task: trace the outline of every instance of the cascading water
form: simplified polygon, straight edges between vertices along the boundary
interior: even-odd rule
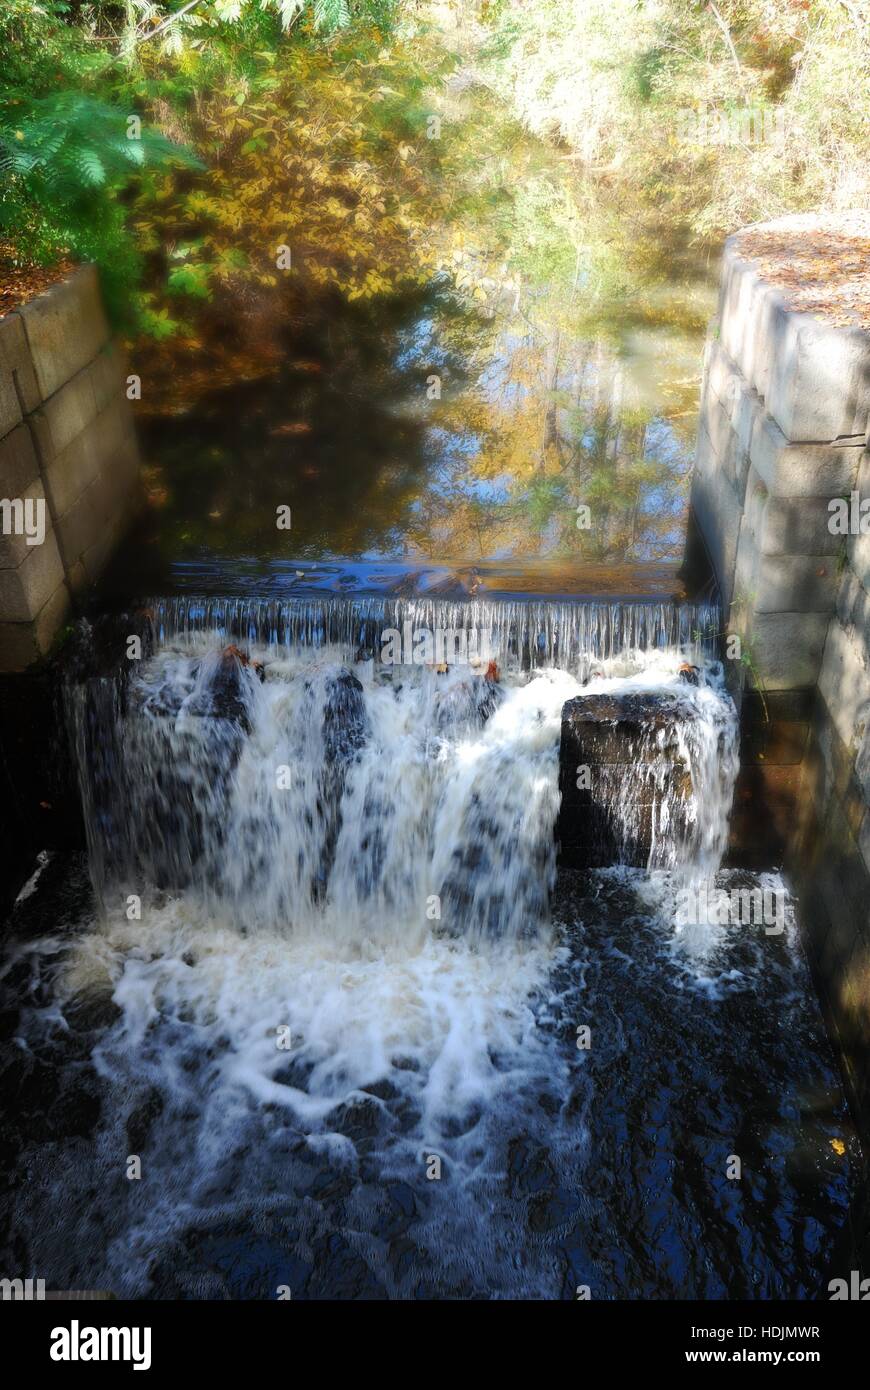
[[[74,1287],[87,1251],[87,1284],[129,1294],[274,1297],[279,1286],[298,1296],[570,1297],[579,1281],[606,1297],[685,1292],[717,1297],[734,1262],[727,1234],[709,1244],[700,1197],[676,1201],[667,1268],[654,1233],[620,1264],[608,1251],[614,1219],[633,1231],[647,1206],[644,1156],[657,1128],[639,1112],[624,1193],[614,1198],[605,1175],[620,1137],[599,1116],[607,1065],[623,1075],[623,1106],[643,1105],[656,1053],[632,1062],[642,1012],[651,1034],[689,1065],[718,1027],[709,1012],[756,988],[759,943],[741,941],[739,966],[720,932],[702,958],[675,961],[673,921],[663,909],[662,868],[714,873],[724,845],[734,768],[734,713],[712,656],[718,613],[706,607],[366,600],[267,603],[174,600],[151,603],[156,649],[124,681],[92,680],[68,691],[100,915],[21,953],[38,988],[23,1027],[34,1048],[76,1036],[96,1075],[101,1112],[88,1148],[89,1196],[65,1215],[63,1241],[39,1214],[80,1172],[81,1146],[62,1145],[20,1196],[15,1219],[64,1287]],[[661,693],[675,708],[667,730],[690,774],[690,790],[660,787],[651,872],[558,876],[555,845],[562,707],[571,697],[594,693]],[[793,932],[765,976],[790,985],[790,1032],[753,1061],[751,1028],[765,1001],[744,1003],[735,1042],[742,1076],[764,1068],[787,1079],[817,1053],[814,1016],[794,987]],[[490,644],[497,666],[385,664],[383,634],[412,629],[475,631]],[[798,1254],[779,1259],[761,1231],[754,1261],[770,1284],[804,1290],[809,1277]],[[743,1101],[722,1099],[707,1146],[727,1154]],[[704,667],[696,690],[678,679],[683,658]],[[799,1194],[779,1178],[777,1211],[799,1206]],[[598,1049],[579,1051],[576,1034],[590,1023]],[[124,1182],[124,1163],[139,1156],[143,1179]],[[624,781],[617,799],[627,820],[633,813]]]
[[[653,652],[671,649],[711,654],[718,648],[719,606],[707,603],[556,601],[515,601],[371,598],[262,600],[181,597],[151,602],[151,612],[159,643],[194,639],[205,632],[222,635],[227,639],[285,648],[313,647],[331,643],[351,654],[361,650],[377,651],[384,630],[401,630],[409,620],[416,630],[436,631],[473,630],[483,635],[507,669],[556,666],[585,678],[596,662],[622,657],[638,660]]]
[[[564,702],[582,689],[675,687],[675,663],[684,648],[701,657],[716,630],[716,610],[710,606],[569,604],[537,605],[386,600],[269,604],[188,600],[152,603],[159,649],[130,682],[123,701],[105,680],[73,688],[74,723],[94,867],[101,888],[107,877],[175,889],[193,887],[214,906],[224,903],[240,925],[416,939],[433,919],[455,935],[525,937],[541,931],[554,878],[559,718]],[[734,719],[730,702],[708,687],[682,699],[692,722],[675,721],[699,785],[689,809],[696,822],[702,809],[710,853],[721,852],[727,804],[706,794],[734,773],[727,758],[718,772],[716,729]],[[383,665],[384,633],[474,633],[476,649],[495,654],[499,681],[465,663],[443,672],[417,663],[409,635],[404,665]],[[253,665],[220,654],[230,640],[246,640]],[[676,860],[689,846],[674,841],[669,854]],[[437,897],[439,918],[426,917]],[[659,838],[668,836],[663,808]]]

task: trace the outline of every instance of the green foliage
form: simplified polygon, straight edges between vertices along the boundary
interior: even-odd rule
[[[114,317],[122,316],[125,302],[140,272],[140,257],[126,232],[125,209],[120,195],[148,169],[163,167],[186,156],[161,134],[144,128],[128,139],[128,113],[98,98],[73,91],[60,91],[55,95],[35,97],[6,92],[0,102],[0,173],[4,177],[0,199],[0,231],[23,255],[45,263],[61,252],[100,264],[107,298]]]
[[[190,115],[214,89],[235,91],[241,104],[251,82],[261,73],[263,56],[332,33],[363,20],[382,37],[389,31],[398,7],[397,0],[211,0],[182,13],[183,7],[131,0],[124,5],[97,3],[75,8],[59,0],[7,0],[0,13],[0,48],[5,56],[0,78],[0,240],[12,245],[18,259],[47,265],[62,255],[97,261],[114,319],[130,319],[137,304],[139,325],[160,338],[177,327],[176,318],[150,287],[148,300],[141,290],[150,238],[132,234],[130,209],[148,205],[160,177],[171,169],[204,168],[184,148],[191,131]],[[207,299],[212,268],[173,256],[166,268],[169,298]],[[229,248],[220,256],[216,271],[239,270],[245,257]],[[141,115],[140,129],[131,133],[128,118]],[[245,153],[254,151],[258,138],[252,135]]]
[[[127,190],[173,163],[191,163],[191,157],[164,136],[141,121],[139,130],[129,121],[136,109],[113,100],[113,78],[106,54],[85,44],[83,33],[64,22],[67,6],[53,3],[41,8],[12,1],[0,21],[0,39],[12,56],[0,79],[0,238],[13,245],[19,259],[47,265],[63,254],[100,265],[109,309],[116,321],[128,316],[134,289],[141,275],[141,257],[127,230]]]

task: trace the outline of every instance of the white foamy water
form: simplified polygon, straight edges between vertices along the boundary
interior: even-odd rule
[[[508,1288],[520,1215],[496,1196],[505,1179],[509,1135],[539,1129],[546,1096],[549,1147],[566,1171],[579,1165],[585,1142],[582,1102],[559,1111],[582,1057],[552,1046],[562,1009],[559,967],[567,958],[548,916],[555,875],[560,723],[563,703],[579,693],[668,692],[688,717],[673,722],[693,783],[677,807],[661,782],[652,857],[654,864],[714,869],[723,848],[732,774],[733,712],[714,669],[698,689],[679,682],[677,648],[596,657],[591,681],[552,667],[525,673],[515,667],[497,684],[460,666],[448,672],[352,661],[346,647],[297,648],[256,641],[247,650],[265,674],[218,659],[227,633],[207,629],[171,635],[137,673],[122,699],[104,687],[74,692],[74,715],[85,780],[92,862],[102,905],[102,919],[78,938],[56,981],[61,1002],[110,991],[120,1014],[99,1040],[93,1060],[118,1102],[99,1136],[100,1161],[109,1171],[130,1139],[130,1113],[152,1109],[147,1162],[159,1166],[161,1183],[130,1187],[125,1227],[110,1244],[106,1277],[119,1287],[144,1292],[150,1279],[146,1252],[169,1233],[210,1220],[230,1220],[237,1209],[279,1207],[310,1163],[360,1179],[376,1164],[379,1182],[423,1183],[427,1198],[417,1228],[428,1249],[443,1249],[444,1278],[460,1278],[464,1240],[487,1256]],[[552,1271],[543,1255],[522,1272],[529,1296],[552,1294]],[[379,1200],[362,1184],[352,1224],[367,1227],[365,1204]],[[632,818],[632,792],[627,782],[618,790],[619,814]],[[444,1181],[426,1183],[422,1176],[434,1156],[444,1165]]]

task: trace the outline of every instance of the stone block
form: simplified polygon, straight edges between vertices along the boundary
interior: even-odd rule
[[[824,842],[814,864],[814,878],[821,890],[831,925],[831,929],[820,951],[820,963],[829,983],[835,987],[830,991],[832,999],[844,981],[849,962],[857,945],[863,944],[868,927],[867,904],[870,899],[870,883],[862,857],[851,834],[839,803],[833,798],[826,809],[824,827]]]
[[[19,312],[23,321],[41,399],[45,403],[67,382],[92,361],[109,340],[110,335],[103,304],[96,267],[89,265],[79,268],[67,279],[56,284],[24,305]]]
[[[28,623],[0,622],[0,672],[22,671],[48,653],[69,612],[70,606],[70,596],[65,584],[61,584],[44,605],[36,619]]]
[[[56,515],[63,516],[87,487],[109,468],[114,468],[116,459],[123,457],[132,433],[131,423],[124,399],[117,397],[79,434],[44,469],[47,491]]]
[[[99,477],[102,461],[93,431],[89,429],[80,434],[44,469],[45,487],[56,516],[63,517],[87,488]]]
[[[78,560],[68,568],[66,581],[71,593],[76,600],[81,599],[86,593],[90,585],[88,574],[82,561]]]
[[[39,475],[39,468],[30,430],[27,424],[21,423],[0,441],[0,497],[12,498],[22,496],[37,479]]]
[[[64,515],[58,518],[57,525],[58,544],[65,567],[69,571],[84,554],[88,550],[97,543],[104,531],[106,521],[99,476],[80,495]]]
[[[837,730],[847,747],[852,747],[855,740],[859,743],[863,737],[870,714],[870,653],[866,644],[856,639],[854,631],[848,632],[835,617],[830,623],[819,680],[819,689]]]
[[[766,556],[835,556],[843,549],[843,538],[832,534],[829,528],[828,498],[820,497],[797,497],[787,498],[770,495],[753,467],[749,475],[746,494],[746,523],[756,542],[759,552]]]
[[[739,236],[726,242],[722,268],[720,302],[721,337],[723,348],[749,385],[764,399],[767,412],[790,441],[822,443],[865,433],[870,419],[870,334],[862,330],[837,327],[814,315],[790,309],[783,294],[760,275],[757,264],[739,253]]]
[[[858,743],[858,750],[855,767],[855,774],[865,799],[870,805],[870,722],[868,722]]]
[[[870,531],[866,534],[850,535],[847,542],[847,552],[850,565],[865,589],[870,589]],[[870,498],[870,450],[865,450],[861,457],[856,484],[856,488],[862,501]]]
[[[835,562],[826,556],[764,555],[761,560],[755,579],[754,604],[757,613],[799,612],[804,613],[834,613],[840,581]]]
[[[735,488],[719,468],[709,438],[702,426],[698,439],[698,459],[702,460],[693,477],[691,499],[694,516],[705,542],[720,588],[726,610],[733,593],[734,575],[743,510],[741,500]]]
[[[836,328],[809,314],[781,313],[777,320],[777,331],[771,346],[771,371],[765,399],[768,412],[789,440],[825,442],[848,436],[865,435],[870,421],[870,334],[857,329]]]
[[[745,496],[751,468],[751,439],[763,414],[763,407],[755,393],[743,387],[737,395],[732,423],[736,441],[735,448],[736,478],[740,495]]]
[[[0,568],[0,611],[5,619],[11,622],[26,622],[35,618],[64,579],[64,572],[53,531],[49,530],[42,545],[32,547],[15,569]]]
[[[851,833],[855,839],[859,840],[862,824],[867,807],[867,803],[853,770],[848,780],[842,799],[843,811]]]
[[[101,496],[107,520],[125,525],[137,511],[141,500],[138,483],[138,456],[132,442],[128,440],[127,447],[116,452],[106,464],[101,479]]]
[[[702,392],[700,412],[700,424],[709,436],[718,467],[724,470],[742,495],[749,464],[749,453],[755,418],[762,408],[755,393],[750,390],[737,369],[719,344],[713,344],[709,361],[709,369]]]
[[[749,513],[744,513],[740,531],[734,577],[733,604],[750,612],[754,610],[758,585],[760,581],[763,559],[755,537],[749,525]]]
[[[870,811],[866,807],[859,831],[859,846],[866,869],[870,874]]]
[[[778,292],[760,275],[756,265],[739,254],[733,240],[728,240],[723,258],[722,293],[720,302],[721,332],[723,345],[747,385],[763,399],[769,391],[771,367],[788,313]]]
[[[652,847],[656,809],[668,795],[672,819],[669,831],[679,835],[680,808],[687,806],[692,789],[689,769],[680,752],[676,726],[698,716],[693,706],[675,696],[651,693],[626,695],[593,695],[576,697],[563,706],[560,751],[560,809],[556,830],[562,864],[573,867],[596,867],[617,863],[647,865]],[[578,769],[585,770],[581,782],[590,784],[578,786]]]
[[[768,612],[752,614],[749,648],[754,670],[749,668],[747,678],[750,688],[756,688],[756,671],[765,690],[789,690],[813,686],[819,677],[830,618],[827,613],[803,612]]]
[[[0,434],[4,433],[20,421],[23,415],[38,407],[40,397],[22,319],[18,313],[12,313],[0,318],[0,395],[3,401],[0,408]]]
[[[720,341],[708,337],[705,364],[705,374],[702,392],[702,400],[711,395],[730,408],[738,375],[738,370]]]
[[[703,415],[703,421],[709,435],[712,451],[716,458],[720,469],[727,469],[733,446],[730,412],[727,406],[716,397],[708,397]]]
[[[23,417],[13,375],[0,363],[0,439],[22,422]],[[0,319],[0,328],[4,321]]]
[[[66,584],[61,584],[43,607],[36,620],[36,638],[41,654],[47,654],[70,612],[70,597]]]
[[[870,594],[848,565],[844,570],[837,605],[837,616],[845,628],[855,627],[870,639]]]
[[[86,367],[59,389],[31,418],[43,468],[48,467],[94,420],[98,413],[93,383],[94,375],[92,367]]]
[[[801,497],[830,498],[847,494],[855,485],[863,447],[858,445],[848,446],[790,443],[776,422],[767,414],[755,419],[750,449],[751,464],[770,494],[788,498]]]
[[[38,659],[41,653],[37,643],[35,623],[17,623],[0,621],[0,673],[22,671]]]
[[[853,778],[854,752],[841,736],[824,699],[820,698],[815,719],[815,742],[820,758],[819,805],[834,797],[840,804],[844,801],[850,782]]]
[[[719,313],[722,345],[725,351],[747,380],[752,380],[746,369],[754,337],[758,297],[764,290],[763,283],[752,264],[738,256],[730,242],[726,242],[722,269]]]
[[[98,413],[123,399],[126,403],[126,375],[123,355],[117,345],[110,343],[94,360],[90,367],[93,389]]]

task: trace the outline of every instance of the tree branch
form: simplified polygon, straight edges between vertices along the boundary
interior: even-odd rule
[[[154,28],[135,40],[137,45],[159,35],[171,26],[174,22],[182,17],[200,3],[200,0],[188,0],[188,2],[179,10],[168,16],[158,25]]]
[[[726,22],[713,0],[708,0],[708,8],[722,33],[731,55],[739,81],[743,86],[743,72],[730,31]]]

